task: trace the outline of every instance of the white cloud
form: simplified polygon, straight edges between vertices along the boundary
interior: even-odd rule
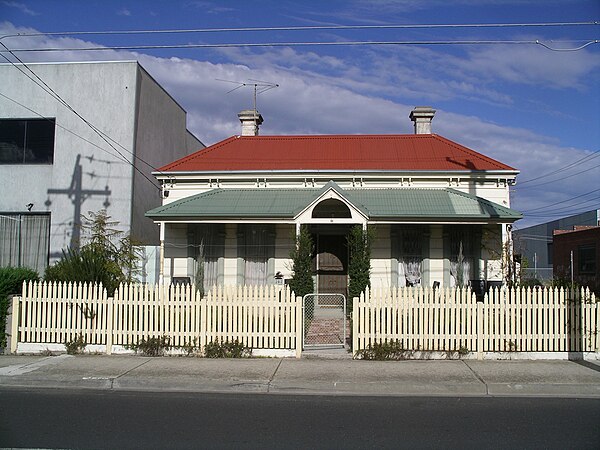
[[[26,4],[18,2],[12,1],[3,1],[2,4],[8,7],[15,8],[19,10],[23,13],[28,15],[35,16],[39,15],[38,13],[30,9],[29,8]]]
[[[600,56],[586,49],[573,52],[554,52],[540,46],[506,45],[499,45],[491,47],[480,48],[470,51],[468,60],[462,62],[462,68],[480,75],[488,79],[502,79],[516,84],[543,85],[555,88],[582,88],[582,80],[589,75],[600,69]]]
[[[188,111],[188,127],[207,145],[241,132],[237,112],[252,106],[252,92],[248,87],[226,94],[232,85],[217,80],[245,81],[249,79],[268,80],[281,86],[258,96],[258,108],[266,119],[260,130],[264,134],[283,134],[412,133],[412,125],[407,116],[413,106],[427,99],[434,101],[452,96],[464,98],[477,97],[483,101],[510,104],[510,96],[475,82],[480,72],[489,73],[489,77],[517,77],[518,63],[510,66],[503,75],[495,75],[485,64],[494,58],[485,51],[469,54],[470,61],[424,49],[388,52],[383,60],[377,60],[377,52],[365,51],[363,64],[336,57],[289,49],[277,49],[269,52],[253,53],[237,50],[224,53],[232,62],[215,63],[210,61],[178,58],[163,58],[129,52],[79,52],[22,54],[28,61],[55,60],[125,60],[138,59],[149,72]],[[555,140],[526,129],[492,123],[484,118],[439,108],[433,123],[434,131],[482,153],[520,169],[519,181],[554,171],[590,154],[591,150],[566,146]],[[513,206],[518,209],[530,209],[567,199],[587,191],[597,184],[600,168],[535,188],[535,183],[516,185]],[[84,47],[94,43],[71,38],[23,37],[15,40],[6,40],[9,46],[29,47],[37,45]],[[575,79],[583,77],[592,63],[582,63],[577,56],[578,68],[556,68],[561,74],[546,75],[546,81],[560,87],[569,71]],[[450,76],[425,76],[426,69],[445,63]],[[0,25],[0,34],[33,32],[4,23]],[[593,165],[579,165],[563,174],[568,175]],[[501,50],[496,64],[509,58]],[[520,225],[533,224],[533,220],[526,220]],[[461,76],[469,66],[472,73]],[[526,59],[529,53],[524,53],[519,57]],[[578,205],[585,207],[584,198]],[[551,177],[540,181],[556,180]]]
[[[117,15],[123,16],[127,16],[127,17],[131,16],[131,12],[130,10],[126,8],[123,8],[117,11]]]

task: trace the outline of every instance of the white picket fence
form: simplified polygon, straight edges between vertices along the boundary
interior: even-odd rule
[[[477,302],[474,294],[468,289],[401,288],[368,290],[353,301],[353,349],[355,353],[376,343],[397,341],[408,351],[477,352],[481,358],[482,352],[598,352],[600,348],[600,304],[589,290],[574,291],[556,288],[493,289],[482,302]]]
[[[296,298],[289,289],[272,286],[215,288],[203,298],[190,286],[147,285],[137,284],[121,285],[110,299],[101,286],[90,284],[31,282],[24,284],[22,296],[13,298],[11,333],[11,352],[16,352],[18,343],[63,344],[81,334],[89,346],[103,346],[107,354],[112,353],[114,346],[127,347],[149,337],[169,336],[171,345],[178,347],[194,344],[201,348],[217,339],[221,342],[237,340],[252,349],[271,349],[292,350],[300,354],[302,338],[302,298]]]
[[[273,286],[214,288],[203,298],[190,286],[147,285],[139,284],[122,285],[110,299],[101,286],[89,284],[30,282],[24,284],[22,296],[13,298],[10,328],[11,352],[16,353],[19,344],[62,345],[82,334],[88,346],[109,354],[151,337],[169,336],[171,345],[182,348],[193,343],[201,349],[209,342],[237,340],[253,350],[266,349],[300,357],[302,349],[303,317],[302,300],[286,288]],[[369,290],[353,300],[352,333],[354,353],[385,341],[399,341],[404,349],[411,351],[470,352],[482,357],[483,353],[526,352],[600,352],[600,303],[588,290],[574,291],[556,288],[502,289],[492,290],[482,302],[477,302],[474,294],[468,289],[399,288]]]

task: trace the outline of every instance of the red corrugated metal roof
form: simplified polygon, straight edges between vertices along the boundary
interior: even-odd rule
[[[416,170],[433,171],[461,171],[516,170],[511,167],[435,134],[421,135],[322,135],[300,136],[234,136],[159,168],[161,172],[248,171],[342,170],[355,171],[373,170],[410,171]]]

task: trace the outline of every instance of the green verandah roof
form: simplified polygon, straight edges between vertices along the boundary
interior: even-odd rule
[[[357,189],[343,189],[334,183],[330,183],[323,188],[277,189],[270,188],[244,189],[216,189],[172,202],[148,211],[146,216],[158,221],[162,220],[205,219],[292,219],[326,191],[333,189],[363,213],[371,220],[419,220],[440,221],[444,220],[505,221],[511,222],[523,217],[519,212],[476,196],[448,188],[443,189],[389,188]]]

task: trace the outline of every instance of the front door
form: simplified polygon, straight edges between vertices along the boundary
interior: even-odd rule
[[[317,278],[317,292],[324,294],[338,294],[347,295],[347,280],[348,253],[346,235],[318,234],[316,237],[316,247],[315,266]]]

